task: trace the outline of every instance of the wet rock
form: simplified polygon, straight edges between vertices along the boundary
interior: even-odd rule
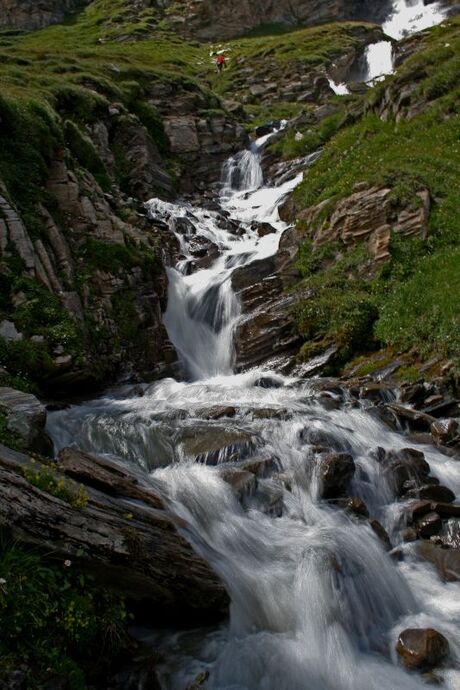
[[[325,409],[329,411],[341,409],[342,405],[342,400],[331,394],[327,392],[322,392],[318,397],[318,401],[320,405]]]
[[[441,503],[449,503],[455,501],[455,495],[449,488],[442,485],[426,484],[408,491],[406,495],[407,498],[413,498],[426,499],[432,501],[437,501]]]
[[[292,413],[285,408],[258,408],[250,411],[251,416],[252,415],[253,419],[273,419],[284,420],[288,419],[292,417]]]
[[[422,673],[422,677],[425,683],[429,685],[440,686],[444,684],[444,679],[440,676],[432,671],[428,672]]]
[[[195,461],[210,465],[216,465],[222,462],[233,462],[247,458],[254,454],[256,447],[256,438],[247,432],[242,430],[223,427],[205,426],[197,425],[192,428],[185,429],[182,433],[179,442],[181,452],[187,457],[193,458]]]
[[[458,417],[460,414],[460,402],[458,398],[454,398],[446,395],[434,394],[425,399],[423,403],[423,411],[431,415],[436,418]],[[437,390],[436,386],[433,390]]]
[[[442,540],[442,544],[450,549],[460,549],[460,520],[456,519],[450,519],[443,526],[442,532],[440,535]]]
[[[272,388],[279,388],[283,387],[283,382],[279,379],[272,377],[264,376],[259,378],[254,382],[254,386],[263,388],[267,389]]]
[[[395,399],[396,396],[392,387],[384,382],[374,382],[364,385],[360,390],[360,398],[366,400],[377,403],[382,401],[387,402]]]
[[[460,424],[454,419],[443,419],[441,420],[437,420],[432,423],[430,428],[431,434],[436,445],[445,445],[457,440],[460,442]]]
[[[332,453],[322,458],[320,462],[319,475],[321,486],[320,492],[322,498],[328,499],[342,496],[345,492],[355,472],[355,464],[352,456],[346,453]]]
[[[392,430],[398,430],[398,423],[397,419],[393,413],[384,406],[380,407],[371,407],[366,410],[367,414],[371,415],[375,419],[376,419],[384,424]]]
[[[395,403],[392,403],[386,406],[389,411],[394,414],[395,418],[403,427],[407,427],[412,431],[430,431],[431,425],[435,420],[432,416],[420,411],[414,410]]]
[[[274,120],[262,125],[258,126],[255,131],[257,138],[262,137],[267,135],[280,128],[281,124],[281,120]]]
[[[31,450],[44,455],[51,455],[53,448],[53,444],[51,440],[45,432],[46,416],[46,409],[34,395],[21,392],[9,387],[0,387],[0,411],[4,413],[6,417],[6,422],[8,430],[17,435],[23,440],[25,447]]]
[[[346,512],[354,515],[357,517],[369,517],[369,512],[367,507],[364,501],[357,497],[350,497],[345,499],[341,499],[338,503]]]
[[[323,429],[313,428],[306,428],[300,431],[300,440],[304,443],[323,448],[334,450],[338,452],[348,452],[352,450],[352,447],[346,438],[334,434]]]
[[[415,449],[406,448],[398,451],[380,454],[380,462],[384,466],[383,473],[387,480],[393,488],[398,496],[402,495],[408,490],[427,483],[430,468],[424,457],[423,453]]]
[[[426,390],[423,384],[419,383],[411,384],[405,386],[401,386],[400,399],[402,403],[408,403],[413,405],[419,403],[424,399],[426,394]]]
[[[76,481],[92,488],[104,491],[108,495],[135,499],[140,500],[156,508],[162,508],[163,504],[159,498],[153,494],[144,476],[133,469],[128,471],[124,465],[108,458],[87,453],[75,448],[65,448],[58,453],[58,466],[70,477]]]
[[[416,519],[427,514],[436,509],[432,507],[433,503],[428,500],[412,501],[407,507],[405,511],[409,522],[412,522]]]
[[[417,669],[430,669],[440,664],[449,655],[449,645],[448,641],[442,634],[435,630],[430,628],[426,629],[406,629],[400,635],[396,646],[396,650],[399,655],[404,666],[410,670]]]
[[[379,521],[371,517],[368,522],[371,528],[377,536],[381,541],[387,550],[391,550],[391,542],[388,533]]]
[[[268,458],[254,458],[241,463],[241,467],[257,476],[259,478],[265,478],[270,476],[279,471],[281,464],[278,459],[270,457]]]
[[[429,541],[422,541],[417,546],[417,555],[435,566],[439,575],[444,581],[451,582],[460,581],[460,549],[456,548],[446,549],[439,545],[434,544]]]
[[[438,513],[443,517],[460,517],[460,505],[456,505],[449,503],[435,502],[431,502],[430,506],[432,510]]]
[[[417,540],[419,535],[416,529],[412,527],[411,527],[407,529],[402,533],[402,541],[405,542],[413,542]]]
[[[196,416],[205,419],[216,420],[227,417],[230,418],[234,417],[236,413],[236,408],[232,406],[217,406],[209,408],[201,408],[196,411]]]
[[[434,512],[429,512],[418,520],[417,519],[416,528],[421,537],[428,538],[437,534],[441,531],[442,527],[442,522],[441,518],[438,513]]]
[[[220,470],[220,475],[225,482],[229,484],[241,500],[248,495],[252,495],[256,492],[257,486],[257,480],[255,475],[251,472],[244,469],[232,468],[224,468]]]
[[[270,480],[267,480],[259,483],[258,488],[251,505],[252,505],[263,512],[274,517],[281,517],[283,512],[283,489],[281,485]]]
[[[256,223],[258,224],[252,226],[253,228],[257,233],[260,238],[264,237],[267,235],[271,234],[276,233],[276,229],[270,224],[266,222],[262,223]]]

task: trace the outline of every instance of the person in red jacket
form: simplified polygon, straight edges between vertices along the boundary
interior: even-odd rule
[[[225,66],[226,59],[224,54],[217,54],[216,58],[215,59],[216,64],[218,73],[221,74]]]

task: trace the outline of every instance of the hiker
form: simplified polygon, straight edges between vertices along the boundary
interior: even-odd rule
[[[221,74],[225,66],[226,59],[224,54],[217,54],[216,58],[215,59],[216,64],[218,73]]]

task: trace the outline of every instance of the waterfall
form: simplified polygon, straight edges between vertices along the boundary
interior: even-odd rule
[[[264,179],[262,168],[260,162],[260,153],[257,145],[254,141],[250,149],[241,151],[227,161],[224,166],[223,171],[223,187],[224,193],[228,193],[232,191],[254,191],[262,186]]]
[[[392,12],[382,26],[384,33],[393,38],[398,40],[409,34],[431,27],[441,22],[445,14],[445,10],[440,2],[426,2],[426,0],[393,0]],[[366,82],[373,82],[393,72],[393,47],[391,41],[380,41],[367,47],[365,54],[366,71],[362,79]]]
[[[260,159],[261,141],[230,159],[224,167],[220,210],[212,211],[185,203],[170,204],[154,198],[147,205],[150,215],[166,223],[178,239],[181,255],[178,265],[168,269],[169,295],[164,323],[186,371],[186,381],[167,379],[143,386],[142,393],[109,393],[96,401],[49,413],[48,430],[58,448],[74,444],[87,451],[110,454],[143,468],[187,539],[224,582],[231,599],[229,622],[197,631],[156,631],[155,644],[163,660],[158,667],[162,690],[185,690],[202,671],[208,673],[205,690],[421,690],[427,686],[421,676],[404,671],[393,656],[398,632],[407,627],[434,627],[448,637],[452,653],[442,671],[445,690],[460,688],[460,607],[457,583],[444,583],[402,538],[405,522],[404,504],[397,499],[376,458],[382,449],[395,453],[408,446],[407,438],[393,431],[358,404],[351,404],[339,381],[331,383],[327,401],[318,382],[286,377],[265,367],[236,375],[232,371],[234,331],[242,314],[231,276],[238,267],[275,254],[286,225],[279,219],[278,206],[302,179],[301,173],[277,186],[264,186]],[[356,468],[348,492],[361,500],[392,537],[396,558],[389,554],[367,520],[351,516],[335,502],[321,497],[321,467],[329,448],[351,454]],[[410,446],[423,452],[434,477],[460,493],[460,464],[433,448],[410,441]],[[198,239],[209,252],[205,265],[195,265],[194,245]],[[264,221],[276,231],[260,238],[254,226]]]

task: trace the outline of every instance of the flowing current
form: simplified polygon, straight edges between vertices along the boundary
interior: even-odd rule
[[[300,174],[274,187],[264,186],[259,151],[265,140],[260,140],[250,149],[227,161],[219,212],[152,199],[148,213],[167,223],[179,240],[182,256],[177,266],[169,269],[170,297],[164,321],[185,370],[185,381],[168,379],[139,388],[118,390],[95,401],[50,414],[49,427],[57,448],[74,444],[87,450],[106,453],[143,468],[174,514],[181,518],[182,533],[221,577],[231,597],[229,622],[206,630],[158,632],[148,639],[165,654],[159,677],[164,690],[184,690],[200,672],[209,674],[204,686],[210,690],[415,690],[426,686],[422,675],[406,673],[398,664],[394,650],[398,632],[408,627],[433,627],[449,638],[451,654],[441,673],[446,689],[460,688],[460,601],[458,583],[442,583],[432,566],[418,560],[413,544],[402,544],[403,504],[397,501],[374,456],[378,447],[393,451],[409,445],[402,435],[391,431],[362,408],[353,407],[335,384],[325,398],[321,381],[290,378],[265,368],[232,374],[234,333],[241,315],[240,303],[232,287],[232,275],[238,267],[274,255],[286,225],[278,217],[278,206],[301,180]],[[384,524],[400,557],[392,557],[365,520],[356,520],[322,498],[318,470],[325,444],[352,454],[357,467],[349,494],[364,499],[372,516]],[[460,491],[460,465],[428,446],[422,447],[434,475],[456,492]],[[249,466],[260,468],[243,490],[225,481],[224,473]],[[193,253],[199,240],[208,249],[203,261]],[[272,231],[260,237],[260,222],[269,223]]]

